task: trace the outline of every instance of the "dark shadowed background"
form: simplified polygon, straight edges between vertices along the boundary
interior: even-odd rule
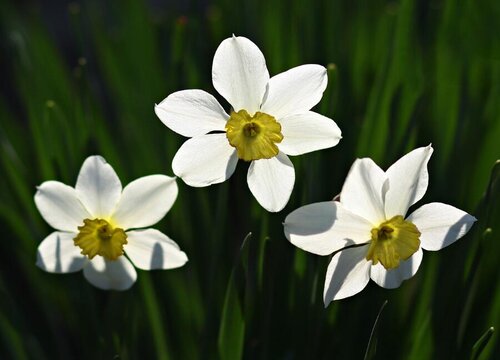
[[[500,165],[493,166],[500,155],[500,1],[430,1],[406,0],[399,1],[279,0],[255,1],[176,1],[98,0],[94,1],[3,1],[0,6],[0,217],[1,240],[0,263],[0,358],[5,359],[333,359],[500,359],[498,328],[500,324]],[[158,173],[172,175],[171,160],[184,139],[164,126],[153,112],[154,105],[176,90],[198,88],[216,95],[211,82],[211,62],[218,44],[233,33],[251,38],[264,53],[271,76],[303,63],[317,63],[329,67],[329,86],[315,110],[334,119],[343,131],[343,140],[334,148],[293,158],[297,180],[288,206],[278,214],[269,214],[257,204],[246,186],[246,164],[240,162],[234,176],[223,184],[201,189],[188,187],[179,179],[180,194],[172,210],[156,227],[171,236],[191,258],[185,267],[170,271],[139,272],[138,282],[127,292],[104,292],[89,285],[80,273],[64,275],[46,274],[35,266],[37,245],[51,230],[36,210],[33,199],[37,184],[55,179],[73,186],[84,158],[99,153],[115,168],[124,184],[138,177]],[[469,234],[450,247],[435,253],[426,252],[418,274],[393,291],[371,284],[359,295],[323,307],[322,292],[328,259],[298,250],[285,239],[281,223],[289,212],[304,204],[332,199],[339,191],[354,158],[369,156],[385,168],[411,149],[431,143],[435,150],[429,165],[430,187],[420,204],[436,201],[452,204],[479,218]],[[387,301],[376,326],[376,316]]]

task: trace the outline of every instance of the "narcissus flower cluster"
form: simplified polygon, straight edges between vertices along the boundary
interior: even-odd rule
[[[336,146],[341,138],[341,131],[334,121],[311,110],[320,101],[327,86],[327,71],[324,66],[310,64],[298,66],[270,78],[264,56],[257,46],[247,38],[234,36],[223,41],[215,52],[212,69],[213,86],[229,105],[226,109],[208,92],[196,89],[175,92],[154,107],[157,116],[169,129],[188,138],[177,151],[172,163],[173,172],[191,187],[203,187],[223,182],[233,175],[239,160],[249,163],[247,178],[248,187],[261,206],[272,213],[282,210],[289,201],[295,182],[295,169],[289,157]],[[395,288],[416,273],[422,261],[423,250],[434,251],[446,247],[467,233],[476,220],[473,216],[450,205],[435,203],[424,205],[407,215],[409,208],[423,197],[427,189],[429,177],[427,167],[433,149],[430,145],[412,151],[384,171],[369,158],[357,159],[349,171],[338,201],[329,201],[303,206],[288,215],[284,223],[285,235],[290,242],[299,248],[318,255],[333,255],[327,270],[324,289],[324,303],[348,297],[362,291],[371,279],[384,288]],[[48,181],[39,186],[35,196],[35,202],[43,218],[56,230],[44,239],[38,248],[37,265],[46,272],[69,273],[81,270],[88,281],[100,289],[124,290],[131,287],[138,277],[134,266],[144,270],[177,268],[185,264],[188,258],[175,242],[158,230],[148,228],[163,218],[173,205],[178,191],[175,178],[163,175],[152,175],[137,179],[124,188],[112,167],[101,156],[91,156],[85,160],[74,188],[56,181]]]

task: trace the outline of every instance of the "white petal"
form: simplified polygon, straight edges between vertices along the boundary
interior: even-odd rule
[[[117,175],[111,166],[106,161],[102,156],[90,156],[84,161],[79,174],[75,188],[79,198],[94,218],[107,218],[113,211],[120,197],[122,189],[121,183]]]
[[[43,270],[52,273],[69,273],[81,270],[86,260],[86,258],[80,253],[81,249],[74,245],[73,239],[76,235],[75,233],[53,232],[42,241],[38,248],[36,265]]]
[[[251,192],[262,207],[271,212],[277,212],[283,209],[289,200],[294,185],[295,177],[295,173],[293,165],[288,157],[281,151],[278,155],[270,159],[264,159],[252,161],[249,168],[247,176],[247,181]]]
[[[476,218],[459,209],[447,204],[439,203],[431,203],[422,206],[409,215],[407,219],[416,225],[421,234],[420,238],[421,242],[421,247],[426,250],[433,251],[439,250],[453,243],[468,232],[476,220]]]
[[[151,226],[161,220],[170,209],[175,201],[178,193],[178,189],[175,177],[171,177],[163,175],[152,175],[140,178],[128,184],[124,189],[120,200],[112,217],[113,221],[121,228],[125,229]]]
[[[49,225],[56,229],[64,231],[74,232],[78,231],[77,227],[83,225],[83,220],[92,217],[79,200],[75,189],[62,183],[55,181],[46,181],[38,187],[34,198],[36,206],[44,219]]]
[[[369,281],[370,277],[370,273],[371,261],[367,261],[365,257],[369,246],[361,246],[340,251],[334,255],[328,267],[325,280],[324,295],[325,308],[332,301],[349,297],[358,293],[364,289]]]
[[[202,187],[223,182],[229,178],[233,173],[236,167],[238,160],[236,149],[230,146],[225,134],[209,134],[193,138],[188,140],[180,147],[173,160],[172,164],[172,168],[175,174],[180,177],[187,184],[194,187]]]
[[[337,145],[341,137],[341,131],[334,121],[322,115],[310,111],[305,113],[292,115],[284,117],[280,121],[283,138],[282,142],[278,144],[280,150],[289,155],[299,155],[317,150],[329,148]]]
[[[287,239],[296,246],[306,251],[320,255],[327,255],[350,245],[366,243],[371,237],[370,233],[372,226],[368,221],[354,214],[347,210],[338,202],[330,201],[311,204],[299,208],[288,215],[285,220],[284,225],[284,229]]]
[[[224,131],[226,122],[229,117],[215,98],[210,94],[204,91],[203,90],[185,90],[176,92],[170,95],[159,104],[155,106],[155,113],[166,126],[177,133],[187,137],[192,137],[205,134],[211,131],[218,130]]]
[[[387,218],[389,219],[397,215],[405,215],[409,207],[422,198],[426,191],[428,184],[428,175],[427,164],[434,149],[430,146],[415,149],[401,158],[396,162],[387,170],[386,174],[389,180],[389,187],[385,197],[385,210]]]
[[[262,111],[271,115],[278,119],[280,119],[285,116],[308,111],[320,101],[328,83],[326,67],[318,65],[308,64],[293,68],[275,76],[270,79],[267,93],[262,107]]]
[[[416,273],[421,263],[423,255],[423,251],[420,247],[410,258],[404,261],[401,261],[399,267],[387,271],[380,262],[378,264],[371,267],[371,273],[370,278],[380,286],[385,288],[392,289],[399,287],[403,281],[413,277]]]
[[[127,290],[134,284],[137,278],[137,274],[135,269],[128,259],[124,256],[120,256],[118,259],[113,261],[107,260],[100,256],[96,256],[84,267],[83,272],[86,279],[93,285],[104,290]]]
[[[352,166],[348,174],[342,189],[340,197],[340,201],[345,208],[356,214],[361,216],[376,225],[385,220],[383,201],[383,190],[386,177],[383,171],[369,158],[357,159]]]
[[[214,56],[212,70],[212,74],[213,84],[215,88],[232,106],[236,112],[242,109],[247,110],[249,114],[253,115],[259,109],[263,99],[269,79],[269,74],[266,65],[264,56],[258,47],[251,41],[244,37],[236,37],[234,36],[223,41],[219,46]]]
[[[145,270],[162,269],[171,269],[183,266],[188,260],[186,255],[175,242],[159,231],[154,229],[148,229],[139,231],[127,231],[128,243],[125,247],[126,254],[137,268]]]

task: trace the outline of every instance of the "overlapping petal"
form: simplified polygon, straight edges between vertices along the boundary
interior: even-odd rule
[[[84,162],[79,173],[75,188],[79,198],[86,208],[94,218],[106,218],[112,213],[120,197],[122,189],[121,183],[117,175],[111,166],[107,163],[105,159],[100,156],[90,156]]]
[[[371,271],[370,278],[380,286],[385,288],[392,289],[399,287],[403,281],[413,277],[417,272],[423,257],[423,252],[420,247],[410,258],[404,261],[401,261],[399,267],[393,269],[387,270],[379,263],[371,267]]]
[[[284,223],[284,229],[287,239],[296,246],[306,251],[320,255],[328,255],[347,246],[366,243],[371,239],[370,231],[373,226],[365,219],[352,213],[344,208],[340,203],[332,201],[309,204],[308,205],[298,208],[287,216]]]
[[[288,157],[281,151],[278,155],[270,159],[264,159],[252,161],[247,174],[247,180],[250,190],[261,206],[271,212],[277,212],[283,209],[290,197],[294,185],[295,177],[295,173],[293,165]]]
[[[137,274],[135,269],[128,259],[122,255],[118,259],[113,261],[107,260],[100,256],[97,256],[89,261],[83,270],[84,276],[90,283],[99,288],[105,290],[127,290],[134,284],[137,278]]]
[[[82,269],[87,259],[80,253],[80,248],[74,245],[73,239],[76,235],[75,233],[63,232],[58,232],[56,231],[47,236],[41,243],[38,248],[36,265],[43,270],[52,273],[69,273],[78,271]]]
[[[153,229],[148,229],[144,230],[127,232],[129,242],[125,248],[126,253],[136,267],[144,270],[163,269],[171,269],[183,266],[188,260],[186,254],[182,251],[176,243],[160,231]]]
[[[476,220],[476,218],[461,210],[449,205],[441,203],[429,203],[415,210],[407,219],[415,224],[421,233],[420,239],[422,249],[433,251],[439,250],[453,243],[468,232]]]
[[[361,216],[376,225],[385,220],[384,206],[383,203],[386,180],[386,175],[371,159],[367,158],[357,159],[352,166],[348,174],[342,189],[340,197],[340,201],[344,207],[353,213]]]
[[[218,130],[222,132],[225,128],[225,123],[229,117],[215,97],[204,91],[195,89],[193,90],[184,90],[176,92],[170,95],[159,104],[155,106],[155,113],[166,126],[177,133],[187,137],[193,137],[206,134],[209,132]]]
[[[123,193],[112,217],[117,226],[124,229],[137,228],[150,226],[161,220],[170,209],[177,198],[178,190],[175,178],[163,175],[152,175],[140,178],[130,183],[124,188]]]
[[[341,299],[352,296],[363,290],[369,282],[370,274],[371,261],[367,261],[365,257],[369,246],[361,246],[343,250],[334,255],[328,267],[325,280],[324,293],[324,300],[325,308],[331,301]]]
[[[247,110],[250,115],[259,110],[269,79],[269,74],[266,65],[264,56],[258,47],[251,41],[244,37],[236,37],[234,36],[223,41],[219,46],[214,56],[212,70],[212,74],[213,84],[215,88],[232,106],[236,112],[242,109]]]
[[[389,180],[389,185],[388,190],[385,196],[385,212],[388,219],[394,216],[399,215],[404,216],[408,210],[408,208],[422,198],[426,191],[428,184],[428,174],[427,165],[434,148],[430,146],[415,149],[398,160],[387,170],[386,174]]]
[[[341,138],[341,131],[334,121],[326,117],[311,111],[303,113],[290,115],[280,119],[281,131],[283,135],[283,140],[278,145],[281,151],[289,155],[299,155],[317,150],[329,148],[337,145]]]
[[[77,227],[83,225],[83,220],[92,216],[89,213],[79,200],[75,189],[62,183],[55,181],[46,181],[38,187],[34,198],[36,206],[44,219],[50,226],[58,230],[73,232],[78,232]]]
[[[263,112],[271,114],[280,121],[282,117],[294,114],[307,112],[320,101],[328,83],[327,74],[327,70],[323,66],[312,64],[308,64],[295,67],[272,77],[269,81],[268,90],[261,108]]]
[[[173,170],[176,175],[182,178],[184,182],[193,187],[202,187],[222,182],[228,179],[233,173],[237,165],[238,159],[235,149],[230,146],[225,134],[210,134],[189,139],[180,147],[173,160],[172,165]]]

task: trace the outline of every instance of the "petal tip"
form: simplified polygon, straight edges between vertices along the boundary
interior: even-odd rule
[[[261,204],[267,211],[274,213],[281,212],[279,211],[283,210],[286,205],[287,204],[285,204],[281,206],[273,207],[269,207],[269,208]]]
[[[185,265],[188,261],[189,263],[189,259],[186,253],[182,251],[181,250],[182,254],[183,260],[184,261],[180,267]]]
[[[86,160],[85,161],[89,160],[93,160],[95,159],[96,161],[100,161],[104,164],[107,164],[107,162],[103,156],[99,155],[95,154],[97,155],[92,155],[88,156]]]

